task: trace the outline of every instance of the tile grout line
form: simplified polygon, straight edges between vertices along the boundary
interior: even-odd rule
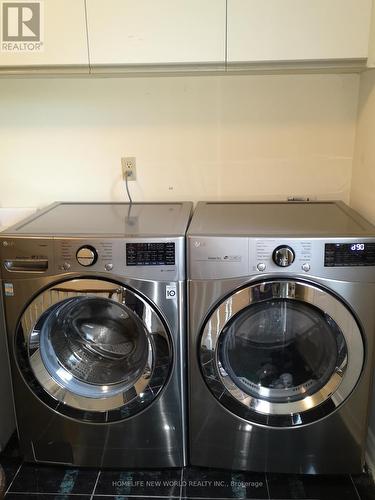
[[[101,470],[99,470],[98,473],[94,486],[93,491],[90,497],[90,500],[92,500],[95,494],[98,482],[99,482],[99,479],[101,474]]]
[[[361,497],[354,482],[353,478],[351,474],[349,474],[352,484],[359,500],[361,500]]]
[[[267,491],[268,497],[269,500],[271,499],[270,494],[268,482],[268,475],[269,474],[265,473],[265,478]]]
[[[5,495],[4,496],[8,493],[11,487],[23,464],[23,462],[22,461],[18,468],[11,481],[8,487],[5,492]]]
[[[16,491],[18,492],[9,492],[5,494],[7,495],[8,493],[17,496],[35,495],[40,496],[54,496],[54,499],[62,498],[66,499],[66,494],[62,493],[39,492],[20,492]],[[82,496],[88,497],[90,495],[79,493],[68,493],[69,497]]]
[[[160,494],[150,495],[147,497],[143,494],[137,495],[139,494],[131,495],[131,494],[126,497],[133,498],[141,498],[142,500],[145,498],[150,499],[150,500],[154,498],[164,498],[170,500],[181,500],[180,497],[180,495],[177,496],[173,494],[172,495],[164,494]]]
[[[154,495],[145,497],[144,495],[138,495],[128,494],[125,498],[130,500],[135,499],[133,500],[139,499],[143,500],[147,498],[147,500],[151,500],[157,498],[157,499],[176,500],[180,500],[179,496]],[[107,497],[111,499],[117,498],[118,495],[107,494],[101,494],[97,496],[103,497]],[[225,498],[223,499],[214,499],[217,500],[233,500],[235,499]],[[203,500],[209,500],[207,497],[203,498],[202,496]],[[192,499],[195,500],[199,500],[199,497]],[[95,494],[94,496],[94,500],[95,500]],[[121,497],[124,495],[119,495]]]

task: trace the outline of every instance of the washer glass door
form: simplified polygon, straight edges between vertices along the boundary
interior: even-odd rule
[[[50,288],[37,297],[26,310],[22,317],[16,338],[16,352],[19,366],[32,389],[44,401],[61,413],[81,419],[106,422],[126,418],[140,411],[153,401],[165,384],[173,361],[171,343],[164,325],[156,311],[137,293],[115,283],[99,280],[79,280],[68,281]]]
[[[322,289],[306,283],[287,281],[272,281],[250,286],[239,291],[221,303],[211,315],[204,328],[200,348],[200,359],[203,374],[209,387],[218,399],[233,412],[249,420],[273,426],[301,425],[318,419],[334,410],[350,393],[358,381],[364,360],[363,341],[357,324],[348,309],[336,298]]]

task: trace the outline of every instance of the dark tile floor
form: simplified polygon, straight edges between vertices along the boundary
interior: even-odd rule
[[[4,469],[7,482],[5,500],[22,500],[26,499],[55,500],[73,499],[78,500],[107,500],[112,499],[121,500],[202,499],[223,499],[332,500],[375,500],[375,487],[369,474],[334,476],[311,476],[276,474],[250,473],[196,468],[134,471],[124,470],[108,470],[80,469],[27,464],[22,462],[18,455],[16,442],[14,438],[0,458],[0,462]]]

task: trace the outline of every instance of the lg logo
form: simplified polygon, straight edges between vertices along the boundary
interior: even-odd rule
[[[43,5],[41,1],[26,1],[22,2],[9,1],[3,2],[1,10],[2,14],[2,35],[1,50],[8,52],[40,52],[43,48],[43,22]]]

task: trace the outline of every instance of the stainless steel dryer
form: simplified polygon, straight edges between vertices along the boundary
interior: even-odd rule
[[[184,399],[183,369],[185,322],[185,234],[192,208],[191,203],[149,204],[81,203],[63,203],[54,205],[8,230],[0,239],[3,286],[8,340],[18,429],[22,451],[27,461],[63,463],[86,466],[121,467],[179,467],[185,463]]]
[[[369,397],[372,377],[375,318],[375,228],[342,203],[199,203],[188,232],[189,299],[190,303],[189,352],[190,387],[189,396],[191,463],[195,465],[249,470],[294,473],[331,473],[360,472],[363,468]]]

